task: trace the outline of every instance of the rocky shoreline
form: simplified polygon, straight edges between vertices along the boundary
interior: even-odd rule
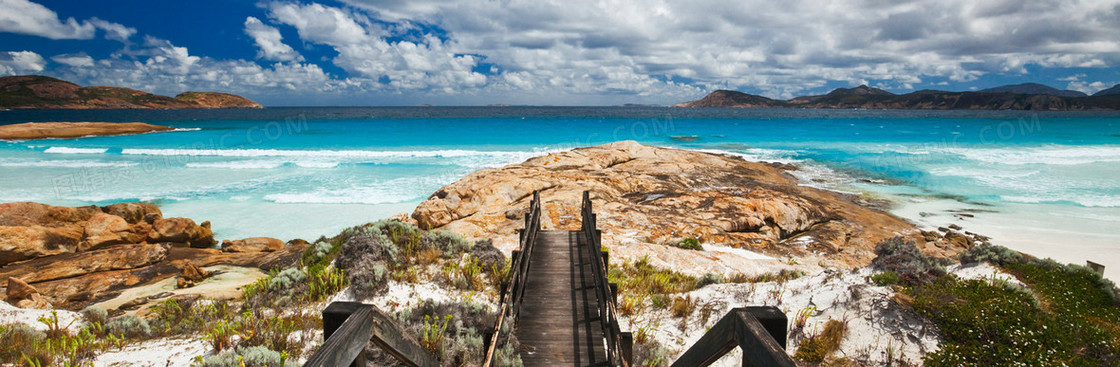
[[[165,218],[155,205],[142,203],[123,203],[106,206],[62,207],[26,202],[0,204],[0,279],[7,283],[7,303],[23,307],[79,310],[89,305],[113,299],[129,289],[147,286],[169,278],[176,278],[177,287],[185,290],[209,276],[205,268],[221,265],[267,270],[290,265],[297,260],[308,245],[305,241],[284,242],[270,238],[253,238],[226,242],[218,249],[208,222],[197,223],[190,219],[175,217]],[[149,302],[128,300],[130,306],[139,307]]]
[[[106,136],[140,134],[155,132],[172,131],[176,128],[137,122],[122,123],[114,122],[34,122],[6,125],[0,125],[0,140],[25,140],[48,139],[67,139],[96,136]]]

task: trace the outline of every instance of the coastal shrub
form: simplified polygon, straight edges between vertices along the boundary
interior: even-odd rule
[[[302,283],[307,277],[307,274],[302,270],[294,267],[285,269],[274,275],[269,278],[269,283],[268,287],[271,292],[282,292],[290,290],[297,285]]]
[[[0,363],[12,364],[23,363],[22,355],[31,353],[34,354],[35,346],[47,338],[46,334],[27,325],[23,324],[11,324],[13,325],[0,326],[3,329],[0,333],[0,338],[3,342],[3,346],[0,349]]]
[[[329,263],[331,256],[332,255],[338,252],[339,246],[332,245],[329,241],[320,239],[306,249],[301,258],[301,263],[308,265]]]
[[[456,255],[468,252],[472,250],[473,244],[455,233],[443,230],[433,230],[424,233],[422,239],[424,245],[440,249],[445,258],[450,258]]]
[[[651,339],[647,339],[640,343],[636,339],[633,348],[633,363],[630,365],[648,367],[657,367],[668,366],[670,362],[667,349],[662,346],[656,341]]]
[[[644,256],[633,262],[627,261],[618,266],[612,266],[608,274],[609,281],[618,284],[620,295],[630,294],[643,295],[668,294],[686,292],[696,289],[697,277],[692,276],[667,269],[658,268],[650,264],[648,257]]]
[[[961,264],[967,264],[985,262],[998,266],[1004,266],[1010,264],[1021,263],[1025,261],[1024,256],[1019,252],[1002,246],[983,244],[975,246],[969,248],[959,254],[959,259]]]
[[[413,336],[446,366],[478,365],[483,361],[485,351],[482,347],[484,340],[480,331],[492,329],[497,319],[497,313],[483,305],[471,302],[453,302],[439,303],[427,300],[414,307],[398,312],[395,316],[404,330]],[[496,356],[497,365],[521,365],[515,338],[510,337],[511,341],[498,349],[500,357]],[[380,366],[392,361],[382,351],[366,350],[371,353],[370,362]]]
[[[82,313],[87,323],[92,324],[96,324],[105,325],[108,321],[108,312],[99,306],[95,306],[91,305],[83,309]]]
[[[843,322],[836,320],[828,320],[820,334],[814,335],[802,341],[794,355],[794,358],[805,362],[814,363],[821,363],[827,357],[838,349],[847,331],[847,325]]]
[[[777,272],[758,274],[760,275],[751,276],[741,273],[735,273],[726,279],[728,283],[762,283],[771,282],[784,283],[790,280],[799,278],[805,275],[806,273],[802,271],[786,269],[782,269]]]
[[[696,309],[697,303],[690,295],[685,297],[678,297],[674,298],[670,307],[670,313],[675,317],[687,319],[693,312]]]
[[[309,301],[315,302],[320,301],[342,290],[349,284],[344,271],[333,267],[314,266],[309,268],[306,276],[308,289],[303,299]]]
[[[150,336],[152,333],[149,323],[143,319],[131,314],[126,314],[110,319],[105,325],[105,330],[107,334],[118,335],[128,338],[142,338]]]
[[[901,280],[899,276],[892,271],[888,270],[883,272],[874,274],[869,277],[871,281],[878,286],[888,286],[896,284]]]
[[[390,273],[388,265],[394,263],[396,248],[386,237],[377,232],[374,236],[358,235],[352,236],[342,244],[336,263],[338,267],[346,270],[346,277],[351,287],[351,291],[360,298],[367,298],[378,294],[387,289],[388,285],[386,281]]]
[[[228,350],[201,360],[199,364],[203,367],[278,367],[282,366],[295,365],[294,361],[288,361],[288,356],[284,353],[271,350],[265,347],[257,346],[255,347],[240,348]]]
[[[902,283],[908,284],[929,283],[934,279],[945,274],[944,267],[935,259],[925,255],[916,246],[914,241],[905,239],[901,237],[896,237],[879,242],[875,250],[877,256],[871,264],[882,269],[891,271],[898,275]]]
[[[685,238],[678,241],[670,241],[668,244],[671,246],[684,249],[702,251],[704,250],[698,239],[694,238]]]
[[[697,279],[695,287],[698,289],[708,285],[715,284],[725,283],[727,280],[723,275],[719,274],[709,273],[705,273],[704,275]]]
[[[483,241],[479,241],[474,244],[470,251],[471,257],[477,259],[478,263],[487,269],[495,269],[506,266],[507,259],[501,251],[494,246],[492,240],[487,239]]]

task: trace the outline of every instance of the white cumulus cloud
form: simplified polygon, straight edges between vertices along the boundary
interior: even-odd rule
[[[94,66],[94,59],[83,53],[78,54],[62,54],[50,57],[52,61],[62,64],[75,67],[90,67]]]
[[[31,51],[9,51],[7,52],[0,52],[0,75],[15,75],[40,72],[44,70],[46,62],[41,55]]]
[[[52,39],[92,39],[95,35],[96,27],[88,21],[80,22],[71,17],[63,21],[59,19],[57,13],[42,5],[26,0],[0,0],[0,23],[0,32],[9,32],[40,36]]]
[[[258,57],[264,59],[278,61],[300,61],[304,60],[302,56],[291,47],[282,42],[282,36],[277,28],[264,24],[257,18],[251,16],[246,18],[244,25],[246,34],[253,38],[255,43],[259,49]]]

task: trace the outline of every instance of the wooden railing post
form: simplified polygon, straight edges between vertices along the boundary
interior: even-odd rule
[[[328,340],[342,325],[362,304],[358,302],[332,302],[322,312],[324,341]],[[350,365],[352,367],[364,367],[367,358],[364,348]]]
[[[400,328],[396,326],[390,317],[371,305],[352,302],[333,302],[323,312],[325,343],[307,361],[303,366],[310,367],[364,366],[366,359],[364,350],[371,342],[408,366],[423,367],[433,367],[438,366],[437,360],[412,339],[403,334]]]
[[[792,367],[797,366],[785,351],[786,319],[783,313],[775,307],[766,306],[762,307],[746,307],[734,309],[723,317],[706,333],[671,365],[677,367],[707,366],[737,347],[743,351],[743,366],[785,366]],[[760,316],[767,321],[765,325],[756,315]]]

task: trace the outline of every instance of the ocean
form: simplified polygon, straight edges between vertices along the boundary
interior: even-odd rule
[[[792,172],[806,185],[837,191],[859,193],[892,201],[894,213],[929,229],[952,224],[993,238],[993,242],[1032,254],[1078,264],[1090,260],[1107,265],[1110,276],[1120,269],[1120,112],[792,110],[788,109],[691,109],[644,107],[471,107],[329,108],[269,108],[261,110],[192,110],[0,111],[0,124],[36,121],[137,121],[176,127],[174,132],[125,136],[0,142],[0,202],[32,201],[58,205],[100,205],[139,200],[158,204],[166,215],[210,220],[219,240],[256,236],[315,239],[353,225],[408,212],[437,189],[479,169],[498,167],[549,152],[630,139],[646,144],[732,154],[754,161],[796,163],[803,168]]]

